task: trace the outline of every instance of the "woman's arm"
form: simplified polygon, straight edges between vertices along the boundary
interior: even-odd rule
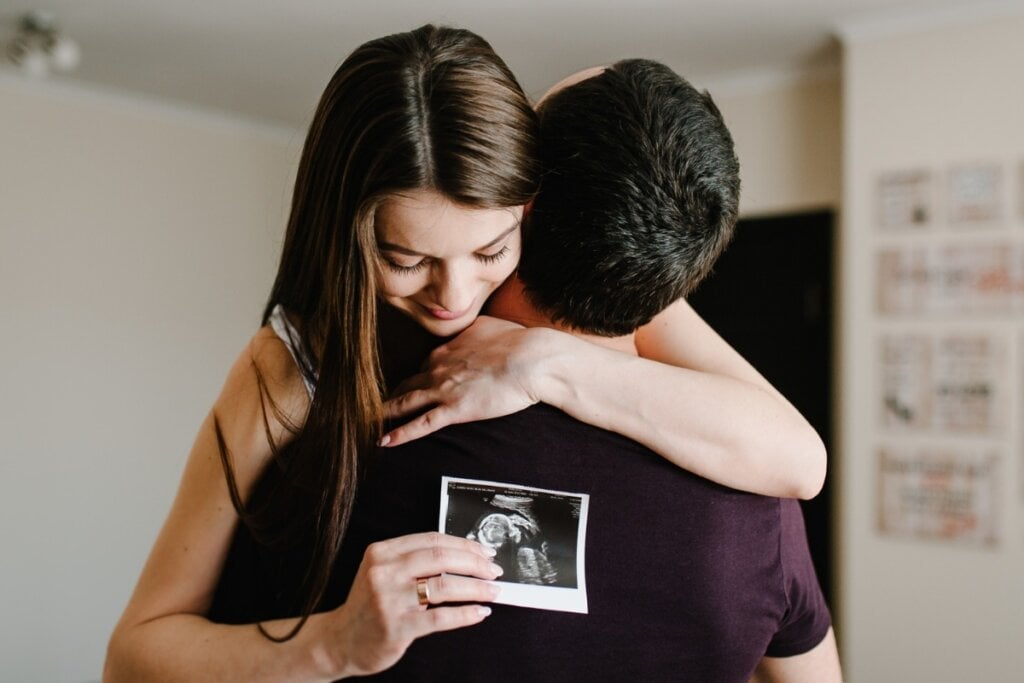
[[[842,683],[843,679],[834,631],[830,628],[822,642],[811,650],[805,653],[788,657],[763,657],[749,683]]]
[[[394,446],[453,423],[495,417],[519,410],[537,401],[548,403],[585,422],[620,433],[643,444],[683,468],[727,486],[769,495],[810,499],[820,490],[825,474],[825,451],[820,438],[798,411],[720,337],[681,299],[636,334],[635,344],[643,358],[606,348],[558,331],[542,328],[523,328],[512,323],[482,318],[459,337],[432,353],[429,370],[408,382],[388,405],[391,415],[407,414],[432,404],[435,408],[384,436],[387,443]]]
[[[704,404],[706,413],[699,417],[703,439],[726,458],[733,458],[737,477],[749,468],[750,485],[737,485],[693,469],[698,474],[734,487],[770,495],[808,499],[819,494],[825,478],[827,455],[823,442],[816,431],[790,402],[700,317],[684,299],[680,299],[635,334],[636,349],[642,357],[680,368],[689,376],[680,380],[679,390],[699,392],[690,398]],[[705,385],[708,393],[701,397],[699,384]],[[685,388],[691,379],[692,389]],[[734,449],[731,456],[724,452]]]
[[[123,615],[110,640],[104,674],[104,681],[329,681],[345,676],[375,672],[393,664],[413,639],[429,632],[476,623],[486,616],[477,605],[426,610],[416,601],[415,578],[451,572],[493,580],[495,572],[479,544],[438,534],[418,534],[377,544],[368,550],[346,603],[336,610],[313,616],[294,639],[278,644],[262,636],[254,624],[237,626],[211,623],[204,615],[210,604],[238,520],[229,498],[213,425],[216,414],[229,449],[241,496],[246,497],[271,455],[253,363],[259,366],[268,390],[287,421],[301,425],[309,404],[302,381],[286,349],[269,329],[263,329],[237,360],[211,413],[203,423],[188,460],[175,501]],[[481,602],[493,599],[495,590],[485,581],[472,579],[440,581],[431,578],[432,603],[453,600]],[[271,435],[283,446],[293,435],[268,408]],[[271,634],[287,634],[295,619],[263,624]]]

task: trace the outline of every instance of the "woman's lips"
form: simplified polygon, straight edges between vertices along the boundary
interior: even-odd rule
[[[462,317],[467,313],[469,309],[458,312],[452,312],[445,309],[428,307],[423,307],[434,317],[441,320],[455,320]]]

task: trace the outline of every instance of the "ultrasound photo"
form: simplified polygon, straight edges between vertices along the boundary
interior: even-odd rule
[[[499,581],[503,592],[496,602],[537,608],[579,612],[587,612],[584,566],[584,543],[589,495],[532,488],[503,483],[444,477],[442,483],[439,528],[445,533],[471,539],[496,550],[494,561],[505,570]]]

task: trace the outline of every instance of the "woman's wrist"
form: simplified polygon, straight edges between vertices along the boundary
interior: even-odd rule
[[[548,328],[530,328],[529,333],[535,335],[533,342],[534,350],[527,364],[527,373],[528,379],[525,386],[532,398],[562,410],[571,399],[574,390],[573,373],[581,354],[585,353],[587,344],[564,332]]]
[[[354,673],[348,670],[347,664],[350,660],[342,650],[341,643],[342,639],[337,632],[336,615],[330,612],[311,615],[296,639],[302,642],[302,656],[316,680],[327,683],[354,675]]]

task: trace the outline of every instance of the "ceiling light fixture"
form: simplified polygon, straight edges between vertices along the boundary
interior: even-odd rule
[[[53,13],[38,10],[27,13],[20,18],[18,35],[7,46],[7,57],[28,76],[38,78],[46,77],[52,70],[66,72],[74,70],[80,64],[80,51],[77,43],[60,34]]]

